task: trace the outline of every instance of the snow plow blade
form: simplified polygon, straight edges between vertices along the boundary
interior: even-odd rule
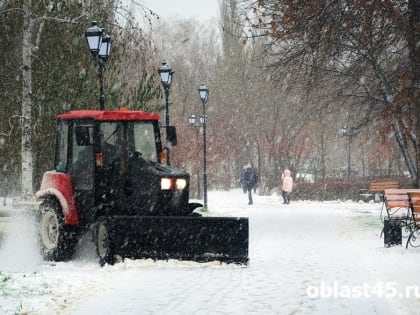
[[[229,263],[248,264],[249,223],[247,218],[225,217],[167,217],[145,216],[140,217],[124,216],[116,216],[106,220],[109,240],[113,254],[126,258],[131,258],[173,259],[190,260],[202,262],[216,260]]]

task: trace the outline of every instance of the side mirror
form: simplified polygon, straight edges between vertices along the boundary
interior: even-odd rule
[[[90,138],[89,127],[85,126],[76,126],[75,128],[76,141],[77,145],[82,146],[86,146],[91,144]]]
[[[168,126],[167,129],[167,141],[173,146],[177,145],[177,140],[176,127],[174,126]]]

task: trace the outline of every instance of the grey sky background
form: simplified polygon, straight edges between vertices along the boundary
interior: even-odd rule
[[[199,20],[209,20],[218,16],[219,0],[142,0],[141,2],[148,8],[155,12],[162,18],[166,20],[172,17],[176,16],[188,18],[195,18]]]

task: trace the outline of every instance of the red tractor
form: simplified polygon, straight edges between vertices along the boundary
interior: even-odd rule
[[[62,261],[71,259],[80,236],[88,230],[92,233],[101,265],[113,264],[116,257],[164,259],[173,258],[200,261],[217,260],[247,264],[249,231],[247,218],[221,217],[204,217],[194,211],[202,205],[189,202],[189,174],[165,165],[165,156],[161,140],[158,114],[139,111],[127,111],[80,110],[58,115],[56,151],[54,170],[45,173],[39,190],[35,196],[42,201],[38,214],[40,249],[45,260]],[[176,139],[176,134],[166,136]]]

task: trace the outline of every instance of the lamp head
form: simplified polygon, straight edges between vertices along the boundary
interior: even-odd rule
[[[100,49],[98,54],[102,59],[106,60],[109,56],[111,52],[112,41],[110,36],[104,32],[103,31],[102,38]]]
[[[158,71],[159,75],[160,75],[161,81],[162,84],[165,89],[169,89],[172,81],[172,76],[174,72],[172,70],[166,61],[163,61],[161,66]]]
[[[205,103],[208,101],[209,94],[209,90],[205,84],[203,82],[198,90],[200,97],[200,98],[204,104]]]
[[[93,56],[95,57],[98,55],[101,48],[103,30],[97,26],[97,22],[93,21],[90,27],[86,30],[85,35],[89,48]]]
[[[188,120],[191,126],[192,124],[192,126],[195,125],[196,121],[196,117],[193,113],[191,116],[189,116]]]

